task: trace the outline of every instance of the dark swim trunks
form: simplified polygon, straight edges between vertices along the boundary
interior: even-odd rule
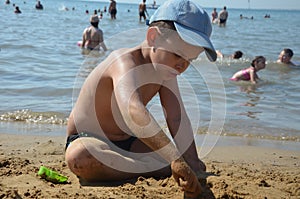
[[[140,11],[142,12],[139,12],[139,16],[142,17],[144,17],[145,19],[146,16],[144,11]]]
[[[226,23],[226,20],[228,19],[220,19],[220,24]]]
[[[87,48],[87,49],[92,51],[94,48],[88,47]]]
[[[116,9],[112,9],[110,12],[110,14],[114,15],[118,12],[117,11]]]
[[[69,145],[75,140],[81,137],[93,137],[102,141],[108,144],[108,145],[112,147],[116,147],[116,146],[126,151],[130,151],[131,146],[133,142],[138,138],[133,136],[132,136],[125,140],[119,141],[111,141],[105,138],[84,132],[81,132],[83,133],[75,134],[71,135],[67,137],[67,143],[66,141],[65,151]]]

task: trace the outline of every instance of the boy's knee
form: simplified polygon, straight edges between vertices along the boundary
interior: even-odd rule
[[[88,172],[88,168],[90,163],[91,163],[91,156],[87,149],[84,147],[79,143],[73,143],[67,148],[65,156],[65,160],[69,168],[72,172],[78,176],[80,176],[84,173]]]
[[[68,166],[71,170],[71,171],[75,173],[76,171],[77,170],[82,168],[84,166],[80,166],[84,163],[84,157],[86,153],[86,150],[77,146],[76,147],[74,143],[67,148],[65,156],[65,160]]]
[[[85,146],[85,145],[80,142],[76,140],[67,148],[65,155],[65,160],[70,170],[77,176],[87,180],[92,179],[95,177],[93,173],[94,168],[93,168],[96,164],[98,169],[101,168],[101,162],[94,157]]]

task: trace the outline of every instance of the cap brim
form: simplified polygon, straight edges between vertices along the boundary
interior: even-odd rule
[[[174,22],[174,24],[178,33],[183,40],[188,43],[195,46],[203,47],[209,60],[213,62],[216,61],[217,57],[216,51],[215,50],[209,38],[204,34],[198,31],[196,31],[188,27],[178,23]]]

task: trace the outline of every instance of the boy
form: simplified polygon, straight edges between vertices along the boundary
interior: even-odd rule
[[[107,59],[98,65],[87,78],[82,88],[76,103],[70,115],[67,130],[66,161],[72,172],[87,182],[120,181],[135,178],[139,176],[152,177],[166,177],[172,174],[176,181],[183,189],[187,197],[197,197],[201,191],[201,186],[196,176],[205,170],[205,164],[198,158],[191,125],[181,99],[176,77],[186,70],[192,60],[197,58],[204,50],[211,61],[215,61],[217,56],[213,46],[209,39],[212,29],[209,17],[205,11],[190,0],[169,0],[159,7],[150,19],[150,26],[147,31],[146,38],[140,45],[130,49],[123,49],[117,50],[110,54]],[[165,114],[166,120],[172,139],[168,137],[145,106],[158,93]]]

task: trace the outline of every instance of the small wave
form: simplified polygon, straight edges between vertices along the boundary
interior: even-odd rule
[[[295,66],[291,65],[281,64],[283,63],[277,63],[277,61],[271,61],[267,63],[267,68],[269,69],[283,71],[289,71],[295,69],[300,69],[300,63],[298,62],[294,62]]]
[[[253,91],[258,87],[266,85],[274,85],[278,84],[278,82],[274,80],[269,80],[261,79],[255,84],[253,84],[249,81],[242,81],[244,80],[236,81],[229,81],[228,79],[228,82],[230,82],[241,87],[241,91],[246,91],[250,90],[250,91],[252,90]]]
[[[246,66],[250,64],[251,62],[250,58],[242,58],[238,59],[226,58],[218,58],[216,62],[218,64],[216,65],[223,66],[242,66],[246,65]]]
[[[67,119],[64,114],[53,112],[34,112],[27,109],[22,109],[24,110],[19,110],[12,112],[7,112],[0,115],[0,121],[10,121],[21,122],[32,123],[49,124],[53,124],[66,125],[67,123]]]
[[[285,141],[291,141],[300,142],[300,138],[296,136],[285,136],[281,135],[281,136],[268,135],[252,134],[233,133],[228,133],[230,132],[222,134],[223,136],[240,137],[249,138],[264,139],[268,140]]]
[[[209,132],[210,135],[222,136],[231,137],[250,138],[252,138],[261,140],[265,140],[284,141],[289,141],[300,142],[300,137],[296,135],[292,136],[294,135],[275,134],[277,135],[272,134],[260,133],[246,133],[238,132],[223,130],[224,131],[220,134],[219,132]],[[199,128],[197,132],[198,135],[208,134],[208,129],[206,128]]]

